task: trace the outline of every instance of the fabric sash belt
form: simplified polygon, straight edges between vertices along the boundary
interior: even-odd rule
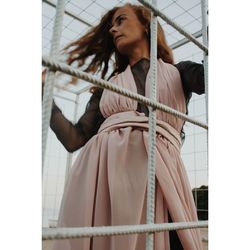
[[[148,121],[148,117],[146,117],[144,113],[140,113],[136,111],[127,111],[118,113],[112,115],[107,118],[106,119],[101,126],[98,131],[98,133],[107,132],[121,128],[128,127],[137,127],[148,131],[149,127]],[[156,133],[159,134],[167,139],[175,146],[178,151],[180,150],[181,142],[181,140],[179,132],[169,124],[165,122],[158,120],[156,120]]]

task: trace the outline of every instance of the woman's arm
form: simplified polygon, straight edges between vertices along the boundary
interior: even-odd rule
[[[73,152],[85,145],[90,138],[96,134],[100,126],[104,120],[104,118],[101,113],[99,108],[99,104],[102,92],[103,91],[98,89],[94,92],[87,105],[85,112],[76,124],[74,124],[65,118],[62,113],[60,109],[53,103],[52,113],[51,115],[50,126],[56,135],[59,141],[63,144],[67,151]]]
[[[89,101],[86,108],[85,112],[76,124],[74,124],[67,119],[62,113],[53,100],[52,113],[51,112],[50,126],[56,135],[58,139],[64,146],[67,151],[71,152],[75,151],[86,144],[89,139],[96,134],[100,126],[104,120],[104,118],[101,113],[99,108],[99,104],[103,90],[101,89],[96,89]],[[42,71],[42,95],[43,97],[43,92],[46,70]]]

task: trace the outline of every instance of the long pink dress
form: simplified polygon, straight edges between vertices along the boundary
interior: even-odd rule
[[[58,227],[75,227],[142,224],[146,224],[146,198],[148,147],[148,118],[142,113],[137,112],[137,102],[133,100],[104,89],[100,104],[100,110],[106,119],[99,129],[98,134],[91,138],[83,148],[73,166],[64,192],[58,222]],[[180,155],[180,132],[184,121],[173,116],[158,110],[157,117],[156,178],[155,223],[168,223],[168,212],[174,222],[198,221],[190,185]],[[134,235],[103,237],[85,238],[69,240],[55,240],[54,249],[61,250],[145,250],[146,234],[135,234]],[[178,70],[172,65],[165,63],[159,58],[158,63],[158,76],[157,97],[158,101],[182,112],[186,112],[185,99]],[[177,230],[178,235],[184,250],[198,250],[202,249],[201,239],[199,229]],[[124,72],[114,77],[109,81],[136,92],[138,91],[129,65]],[[170,250],[169,232],[155,233],[155,250]],[[146,80],[145,89],[146,96],[149,97],[149,87],[150,81],[148,73]]]

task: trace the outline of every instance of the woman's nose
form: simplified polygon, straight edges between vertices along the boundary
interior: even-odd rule
[[[112,35],[114,35],[115,31],[116,33],[116,29],[113,25],[109,30],[109,33]]]

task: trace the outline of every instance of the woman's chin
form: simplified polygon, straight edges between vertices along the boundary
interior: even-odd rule
[[[128,55],[132,48],[127,44],[120,41],[120,42],[117,43],[116,47],[120,54],[124,55]]]

